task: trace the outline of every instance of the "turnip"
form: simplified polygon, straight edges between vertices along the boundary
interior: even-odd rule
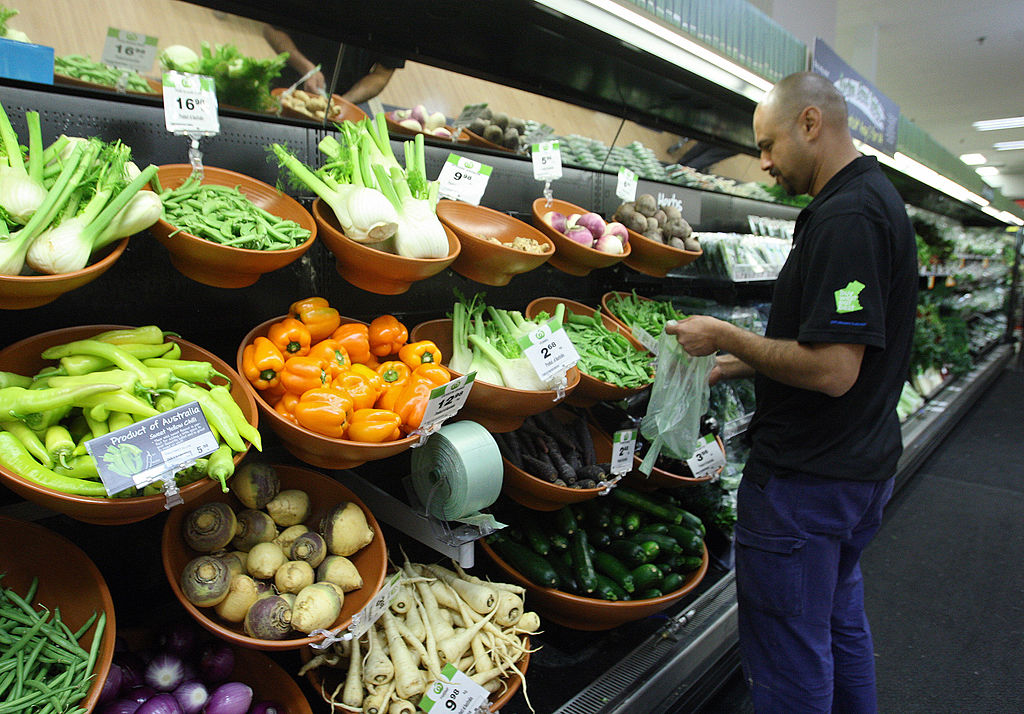
[[[211,607],[216,605],[224,599],[227,595],[231,579],[230,572],[225,564],[216,557],[209,555],[204,555],[196,558],[186,564],[180,576],[179,585],[183,594],[193,604],[199,607]]]
[[[624,247],[628,242],[628,231],[623,223],[615,222],[611,222],[605,225],[604,235],[614,235],[619,238]]]
[[[550,211],[545,213],[542,219],[555,230],[561,233],[565,232],[567,228],[565,215],[556,211]]]
[[[401,120],[399,123],[399,125],[404,128],[419,132],[423,131],[423,127],[417,120],[410,118]]]
[[[248,575],[240,574],[233,577],[230,582],[227,595],[222,601],[215,606],[215,610],[219,616],[230,622],[239,623],[243,621],[248,610],[259,598],[259,593],[255,581]]]
[[[294,559],[291,555],[292,547],[294,543],[298,538],[306,533],[310,532],[306,526],[300,524],[291,526],[283,530],[272,541],[279,545],[285,553]]]
[[[424,105],[418,103],[411,111],[410,118],[416,121],[421,125],[425,126],[429,115]]]
[[[297,595],[292,608],[291,623],[293,628],[308,634],[315,630],[328,628],[336,621],[341,612],[342,602],[336,591],[327,585],[314,583],[303,588]]]
[[[449,140],[453,138],[452,134],[447,128],[443,127],[438,127],[438,128],[430,130],[430,133],[434,136],[438,138]]]
[[[334,508],[322,521],[320,530],[328,546],[330,554],[348,556],[353,554],[370,543],[375,535],[369,526],[362,510],[359,506],[351,502],[343,502]]]
[[[591,233],[594,240],[599,239],[604,233],[606,224],[603,218],[597,213],[590,212],[580,216],[574,225],[586,227]]]
[[[280,481],[274,468],[268,464],[258,461],[247,461],[237,468],[230,484],[230,489],[246,508],[255,509],[263,508],[267,503],[277,495],[280,489]]]
[[[446,123],[446,118],[443,112],[434,112],[429,114],[422,123],[426,130],[431,131],[444,127]]]
[[[310,564],[304,561],[288,561],[279,567],[274,573],[274,583],[279,592],[289,592],[298,594],[305,588],[314,583],[314,571]]]
[[[273,578],[278,568],[287,563],[288,559],[279,545],[269,541],[256,544],[249,552],[246,565],[249,574],[258,579],[268,579]]]
[[[310,497],[306,492],[298,489],[289,489],[280,492],[270,501],[265,506],[267,512],[277,526],[288,527],[302,523],[309,517],[310,507]]]
[[[592,247],[594,240],[593,235],[589,229],[580,225],[575,225],[565,231],[564,235],[572,241],[581,245],[588,247]]]
[[[236,535],[238,527],[236,515],[228,504],[220,502],[212,502],[203,505],[191,511],[185,520],[182,533],[184,541],[189,547],[198,552],[209,553],[224,549]]]
[[[255,545],[271,541],[277,537],[278,533],[274,520],[265,512],[253,509],[245,509],[237,514],[237,532],[231,543],[236,550],[251,551]]]
[[[327,555],[327,549],[326,542],[320,534],[312,531],[307,531],[293,542],[288,552],[292,560],[299,560],[308,562],[311,567],[316,568],[321,564]]]
[[[363,586],[363,579],[355,565],[347,557],[336,555],[328,555],[319,565],[316,572],[316,580],[330,582],[340,586],[344,592],[350,592]]]
[[[595,249],[601,252],[616,255],[622,254],[624,250],[623,244],[617,236],[610,234],[606,234],[599,238],[594,245]]]

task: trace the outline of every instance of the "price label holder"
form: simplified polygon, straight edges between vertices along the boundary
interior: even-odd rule
[[[357,639],[367,632],[372,624],[378,620],[389,607],[397,592],[397,587],[401,577],[401,572],[396,572],[387,579],[381,588],[361,610],[353,615],[347,628],[338,630],[316,629],[311,632],[310,636],[323,636],[322,640],[310,643],[310,647],[319,650],[326,649],[337,642],[353,639]]]
[[[558,141],[546,141],[531,145],[531,150],[534,178],[539,181],[549,181],[556,180],[562,177],[562,166]]]
[[[616,190],[616,196],[622,200],[628,202],[634,201],[636,196],[638,180],[637,174],[631,170],[625,167],[621,167],[618,172]]]
[[[166,130],[177,135],[186,136],[190,142],[188,157],[194,173],[203,175],[202,155],[198,144],[202,137],[215,135],[219,133],[218,105],[214,80],[208,76],[171,71],[164,73],[162,82],[165,122]]]
[[[157,481],[164,481],[165,509],[183,503],[173,478],[175,473],[216,450],[218,444],[198,403],[194,401],[85,442],[86,449],[96,463],[100,478],[108,494],[112,496],[131,487],[142,488]]]
[[[425,408],[420,427],[414,431],[422,437],[414,446],[419,446],[425,441],[426,437],[438,430],[444,422],[456,414],[465,403],[475,381],[476,372],[471,372],[431,390],[427,404]]]
[[[455,200],[461,200],[474,205],[479,205],[492,171],[492,167],[450,152],[439,174],[439,196]]]
[[[477,714],[488,709],[488,691],[474,682],[452,664],[448,662],[441,671],[441,677],[433,682],[426,690],[418,704],[419,708],[428,714]]]
[[[603,489],[599,495],[607,495],[616,484],[628,473],[632,470],[633,466],[638,430],[634,428],[618,430],[612,436],[612,449],[610,471],[612,478],[602,483]]]
[[[697,447],[691,457],[687,462],[695,478],[701,478],[718,472],[726,463],[725,454],[719,446],[714,434],[710,433],[700,437]]]
[[[157,54],[159,38],[112,27],[108,27],[100,62],[106,65],[127,71],[134,71],[140,73],[149,71],[152,67]],[[126,75],[122,75],[122,81],[126,81]]]
[[[540,379],[546,382],[556,377],[561,377],[579,361],[579,355],[564,329],[559,325],[553,330],[553,319],[517,339],[518,343]]]

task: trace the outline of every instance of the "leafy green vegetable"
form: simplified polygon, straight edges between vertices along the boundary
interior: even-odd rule
[[[624,336],[605,327],[596,310],[593,316],[568,313],[563,327],[580,356],[578,367],[585,374],[616,386],[630,388],[650,384],[653,379],[653,356],[647,351],[638,350]]]
[[[289,54],[285,51],[270,59],[259,60],[243,55],[233,44],[222,44],[212,45],[203,41],[196,69],[190,60],[179,67],[177,61],[184,53],[176,55],[165,53],[160,59],[166,69],[191,72],[209,76],[214,79],[219,104],[239,107],[256,111],[266,111],[275,108],[276,103],[270,92],[270,83],[278,77],[286,64]]]
[[[682,319],[686,316],[676,310],[671,303],[648,299],[640,298],[635,291],[630,295],[615,293],[607,299],[612,314],[631,328],[640,327],[656,339],[662,332],[667,321]]]

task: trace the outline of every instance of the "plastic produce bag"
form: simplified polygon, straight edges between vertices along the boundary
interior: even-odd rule
[[[691,457],[699,439],[701,418],[708,410],[710,389],[707,378],[715,363],[715,356],[694,357],[685,352],[674,335],[663,331],[659,339],[657,368],[647,411],[641,422],[640,432],[651,443],[639,470],[648,476],[662,451],[670,457],[685,461]]]

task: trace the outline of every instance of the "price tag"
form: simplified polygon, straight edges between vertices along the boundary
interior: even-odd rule
[[[219,446],[197,401],[186,404],[86,442],[87,451],[94,460],[107,493],[112,496],[130,487],[142,488],[160,479],[165,475],[175,473],[216,450]]]
[[[369,630],[370,626],[378,620],[390,605],[396,594],[396,586],[401,576],[401,572],[396,572],[387,580],[375,596],[357,613],[353,614],[348,630],[352,638],[357,639]]]
[[[518,339],[518,343],[522,349],[524,354],[542,381],[547,381],[562,375],[579,361],[578,353],[565,331],[560,327],[552,332],[550,321]]]
[[[419,428],[424,431],[429,432],[434,425],[439,425],[456,414],[465,403],[475,379],[476,372],[471,372],[433,389],[430,394]]]
[[[535,179],[541,181],[549,181],[561,178],[562,174],[562,166],[558,141],[546,141],[532,144],[531,151],[534,175]]]
[[[171,71],[163,74],[163,98],[166,129],[170,132],[178,134],[190,134],[213,135],[219,133],[218,105],[213,77]]]
[[[638,326],[631,327],[631,334],[643,347],[656,356],[658,355],[658,339],[653,336],[643,328]]]
[[[473,160],[450,153],[439,174],[439,193],[441,197],[464,201],[478,206],[481,199],[492,171],[492,167],[480,163]]]
[[[625,167],[621,167],[618,172],[616,191],[616,196],[622,200],[627,202],[635,200],[638,180],[637,174],[631,170]]]
[[[102,63],[112,67],[139,72],[145,72],[151,69],[158,50],[158,38],[139,33],[108,27],[107,34],[101,58]]]
[[[725,456],[714,435],[710,433],[701,437],[698,442],[698,446],[691,458],[686,461],[695,478],[700,478],[716,472],[726,464]]]
[[[442,711],[446,714],[475,714],[488,704],[488,692],[482,687],[474,682],[452,664],[448,662],[441,671],[441,677],[428,687],[418,705],[421,710],[429,714],[437,708],[435,714]]]
[[[624,475],[632,470],[633,466],[637,435],[637,429],[625,429],[614,432],[612,439],[612,451],[610,471],[614,475],[619,476]]]

